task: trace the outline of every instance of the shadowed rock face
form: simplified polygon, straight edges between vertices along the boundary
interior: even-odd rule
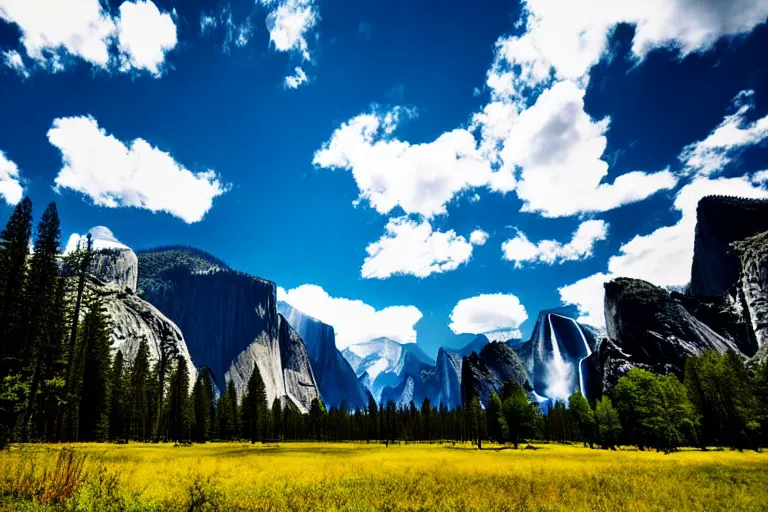
[[[721,196],[708,196],[700,200],[697,210],[697,220],[691,276],[691,291],[694,296],[719,296],[724,294],[739,280],[741,264],[737,253],[732,249],[731,244],[768,230],[768,201]]]
[[[468,356],[474,352],[481,352],[484,347],[490,343],[485,335],[477,335],[463,347],[456,350],[441,347],[438,352],[436,363],[437,380],[439,387],[436,394],[433,399],[433,404],[438,407],[442,402],[449,410],[461,405],[461,373],[463,357]]]
[[[304,313],[284,302],[278,302],[278,309],[290,325],[304,340],[320,394],[328,408],[334,407],[338,409],[345,400],[350,410],[366,408],[368,398],[352,368],[336,347],[334,328]]]
[[[275,283],[230,269],[219,260],[198,250],[175,247],[139,253],[139,287],[144,298],[153,304],[175,322],[185,334],[190,353],[196,364],[211,367],[218,389],[226,389],[226,381],[233,380],[239,397],[243,396],[255,364],[259,366],[269,401],[290,396],[296,398],[306,395],[303,391],[286,389],[282,352],[297,354],[300,350],[289,345],[302,342],[301,338],[288,336],[280,338]],[[315,382],[312,374],[307,374],[292,380],[292,384]],[[300,403],[300,409],[306,411],[307,407]],[[281,342],[290,346],[281,348]],[[293,362],[285,361],[290,367]]]
[[[734,244],[739,255],[741,264],[741,272],[739,284],[746,308],[747,320],[752,329],[758,349],[758,360],[764,360],[768,351],[765,347],[768,343],[768,231]]]
[[[485,346],[478,354],[474,352],[466,358],[465,364],[469,365],[473,381],[474,390],[483,405],[487,406],[492,393],[500,393],[505,381],[514,381],[528,391],[532,390],[528,377],[528,372],[513,349],[501,342],[492,342]]]
[[[708,349],[722,354],[729,350],[739,351],[734,342],[720,335],[696,318],[677,300],[664,290],[645,281],[625,278],[618,278],[605,284],[605,313],[608,342],[604,340],[600,347],[600,358],[603,374],[603,381],[610,386],[630,367],[640,366],[661,374],[674,373],[682,375],[686,357],[700,354]]]
[[[279,330],[280,350],[286,394],[289,399],[301,409],[309,409],[312,401],[320,396],[310,360],[304,343],[298,334],[283,316],[279,314]]]

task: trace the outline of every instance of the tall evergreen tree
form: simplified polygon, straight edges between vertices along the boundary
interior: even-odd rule
[[[129,378],[130,385],[129,394],[130,434],[133,439],[143,441],[148,440],[151,434],[152,419],[150,415],[152,398],[155,390],[150,381],[150,372],[149,349],[146,339],[142,338],[131,368]]]
[[[579,440],[583,442],[585,446],[589,444],[591,449],[593,447],[594,439],[595,423],[594,414],[586,398],[582,395],[580,390],[576,390],[569,398],[569,409],[574,418],[579,431]]]
[[[378,430],[379,432],[379,419],[378,408],[375,400],[371,394],[369,394],[368,407],[368,426],[367,439],[368,441],[378,439],[379,437]]]
[[[600,443],[603,448],[615,449],[621,429],[620,419],[618,413],[614,408],[610,399],[608,396],[604,396],[596,404],[595,416],[598,428]]]
[[[74,307],[71,315],[70,324],[69,339],[67,345],[68,362],[66,379],[70,391],[76,386],[74,373],[75,363],[75,356],[78,328],[80,320],[83,295],[85,290],[86,278],[90,269],[92,258],[92,238],[89,233],[86,237],[86,242],[84,246],[79,246],[70,254],[65,259],[65,269],[68,274],[72,274],[76,282]]]
[[[44,212],[37,227],[37,235],[31,260],[24,300],[25,307],[23,315],[24,346],[20,353],[30,363],[28,371],[31,376],[30,389],[24,417],[22,434],[26,440],[29,423],[38,393],[47,373],[51,371],[50,365],[57,357],[60,351],[61,338],[51,339],[51,335],[60,336],[60,325],[63,305],[58,300],[60,283],[57,260],[60,250],[60,223],[55,203],[50,203]]]
[[[110,400],[109,427],[109,438],[113,440],[126,438],[126,396],[127,392],[126,387],[126,380],[124,368],[124,358],[122,352],[118,350],[114,358],[110,380],[110,389],[111,393]]]
[[[247,413],[248,425],[243,426],[250,434],[252,444],[268,435],[264,427],[267,421],[268,405],[264,382],[257,364],[255,364],[247,386],[247,392],[244,398],[243,403],[244,409]]]
[[[189,398],[189,373],[186,362],[181,356],[177,356],[175,363],[175,368],[171,377],[168,404],[168,436],[170,440],[177,441],[188,440],[190,436],[191,424],[191,406]]]
[[[82,333],[80,342],[82,346],[83,362],[82,380],[80,385],[77,430],[77,439],[83,441],[91,441],[105,439],[108,435],[108,427],[110,368],[110,337],[107,317],[101,299],[98,295],[93,295],[87,301],[85,314],[82,325]]]
[[[489,435],[496,443],[504,443],[509,434],[507,424],[502,412],[502,403],[500,397],[495,393],[493,393],[490,398],[487,411],[487,419]]]
[[[193,403],[194,415],[193,440],[200,443],[213,438],[213,423],[215,419],[214,392],[212,382],[212,376],[210,368],[204,367],[199,370],[198,375],[193,388]]]
[[[172,337],[160,338],[158,362],[156,364],[157,369],[156,373],[157,377],[156,387],[157,391],[155,408],[156,412],[154,438],[156,442],[160,440],[163,432],[163,415],[162,413],[164,404],[167,379],[167,374],[179,352],[178,347]]]
[[[516,384],[507,389],[506,396],[502,404],[502,408],[509,432],[510,439],[516,448],[524,437],[532,434],[536,424],[536,420],[537,410],[536,405],[531,403],[524,389]]]
[[[24,198],[15,208],[0,236],[0,384],[6,376],[19,372],[23,366],[23,360],[21,356],[23,345],[20,329],[23,316],[22,292],[26,287],[26,269],[32,225],[32,206],[30,198]]]
[[[284,433],[282,422],[282,408],[280,399],[276,397],[273,402],[271,410],[272,418],[271,422],[272,426],[272,435],[275,440],[279,440],[283,437]]]

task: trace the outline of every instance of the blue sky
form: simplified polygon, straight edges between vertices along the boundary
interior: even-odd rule
[[[619,274],[646,279],[666,287],[688,282],[696,201],[710,192],[768,197],[768,60],[768,1],[692,2],[685,0],[616,3],[607,1],[529,2],[265,0],[195,1],[0,0],[0,197],[0,220],[3,224],[22,194],[31,196],[37,215],[52,199],[59,206],[64,239],[102,224],[134,250],[181,243],[205,249],[237,268],[277,282],[281,297],[336,327],[340,347],[382,335],[404,342],[416,340],[429,353],[454,342],[452,332],[500,331],[528,336],[539,310],[569,303],[586,323],[602,324],[602,282]]]

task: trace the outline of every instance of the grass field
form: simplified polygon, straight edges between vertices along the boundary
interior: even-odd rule
[[[684,510],[768,510],[768,454],[755,453],[682,451],[667,456],[653,452],[591,450],[577,446],[539,445],[540,450],[476,450],[467,445],[392,445],[287,443],[282,445],[214,444],[185,447],[144,444],[115,445],[93,444],[75,445],[72,450],[60,445],[16,445],[0,454],[0,510],[177,510],[181,511],[228,510],[484,510],[611,511]]]

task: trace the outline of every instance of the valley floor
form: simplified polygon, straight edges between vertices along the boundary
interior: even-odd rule
[[[611,511],[682,510],[768,510],[768,453],[721,451],[684,451],[666,455],[654,452],[592,450],[578,446],[538,445],[539,450],[487,449],[479,451],[467,445],[437,444],[398,445],[358,444],[290,443],[267,445],[239,443],[213,443],[188,447],[145,444],[111,445],[106,444],[50,445],[15,445],[0,454],[0,510],[133,510],[227,511],[234,510],[357,510],[483,510]]]

